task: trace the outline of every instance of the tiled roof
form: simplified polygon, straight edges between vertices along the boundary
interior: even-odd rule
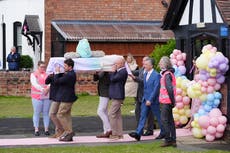
[[[25,15],[24,23],[23,25],[24,27],[25,23],[28,28],[28,32],[33,32],[31,33],[36,32],[34,33],[38,32],[42,32],[42,29],[40,24],[39,17],[38,15]]]
[[[225,20],[228,24],[229,26],[230,24],[230,0],[216,0],[218,6]]]
[[[121,41],[138,42],[142,41],[143,42],[163,42],[168,40],[169,39],[174,38],[174,34],[170,31],[164,31],[160,28],[161,26],[161,22],[157,21],[85,21],[79,20],[75,21],[71,21],[67,20],[69,21],[52,21],[52,24],[55,29],[59,32],[66,41],[77,41],[83,38],[87,38],[88,40],[95,41]]]

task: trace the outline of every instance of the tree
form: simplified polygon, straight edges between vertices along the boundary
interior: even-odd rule
[[[171,39],[167,41],[167,43],[162,45],[156,44],[155,48],[151,54],[150,53],[150,57],[154,59],[155,63],[154,68],[155,70],[160,71],[159,64],[158,64],[162,56],[170,56],[170,55],[175,48],[176,47],[176,43],[175,39]]]

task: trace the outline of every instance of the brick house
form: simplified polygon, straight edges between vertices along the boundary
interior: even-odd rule
[[[81,38],[86,38],[89,40],[92,50],[102,50],[107,54],[118,54],[125,55],[128,53],[132,53],[136,57],[139,64],[143,56],[152,52],[156,43],[165,43],[168,39],[173,38],[173,34],[170,30],[165,32],[160,28],[162,20],[167,8],[162,5],[161,0],[154,0],[138,1],[134,0],[116,1],[96,1],[84,0],[77,1],[73,0],[63,1],[58,1],[50,0],[45,2],[45,52],[46,50],[45,56],[46,62],[53,56],[63,56],[64,52],[75,51],[77,43]],[[62,36],[66,34],[66,37]]]

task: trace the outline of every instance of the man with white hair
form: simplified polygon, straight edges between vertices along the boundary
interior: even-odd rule
[[[112,68],[113,73],[110,73],[110,81],[109,92],[109,96],[112,100],[112,101],[109,112],[109,117],[112,131],[112,135],[110,135],[110,138],[113,139],[122,139],[123,137],[122,121],[121,110],[121,106],[125,98],[125,85],[127,78],[128,74],[125,65],[125,61],[123,57],[118,57],[115,61],[115,62]]]
[[[18,71],[19,69],[20,55],[21,54],[17,53],[16,48],[14,46],[11,48],[11,52],[8,54],[7,59],[8,65],[8,69],[11,71]]]

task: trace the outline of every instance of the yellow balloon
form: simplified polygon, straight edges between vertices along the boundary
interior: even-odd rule
[[[179,121],[180,117],[179,114],[173,114],[174,121]]]
[[[193,120],[191,123],[192,128],[193,127],[195,127],[195,122]]]
[[[190,109],[186,109],[185,111],[185,115],[188,117],[192,116],[191,115],[191,110]]]
[[[185,110],[190,109],[190,105],[184,105],[184,108]]]
[[[180,116],[180,123],[182,124],[186,124],[188,122],[188,118],[185,116]]]
[[[203,93],[203,94],[200,95],[199,99],[202,101],[206,101],[207,97],[207,95]]]
[[[179,109],[178,111],[180,115],[184,115],[185,114],[185,110],[182,108],[183,109]]]
[[[173,109],[173,113],[178,113],[178,110],[175,106]]]
[[[203,137],[202,130],[198,128],[193,128],[192,131],[194,137],[197,138],[202,138]]]

